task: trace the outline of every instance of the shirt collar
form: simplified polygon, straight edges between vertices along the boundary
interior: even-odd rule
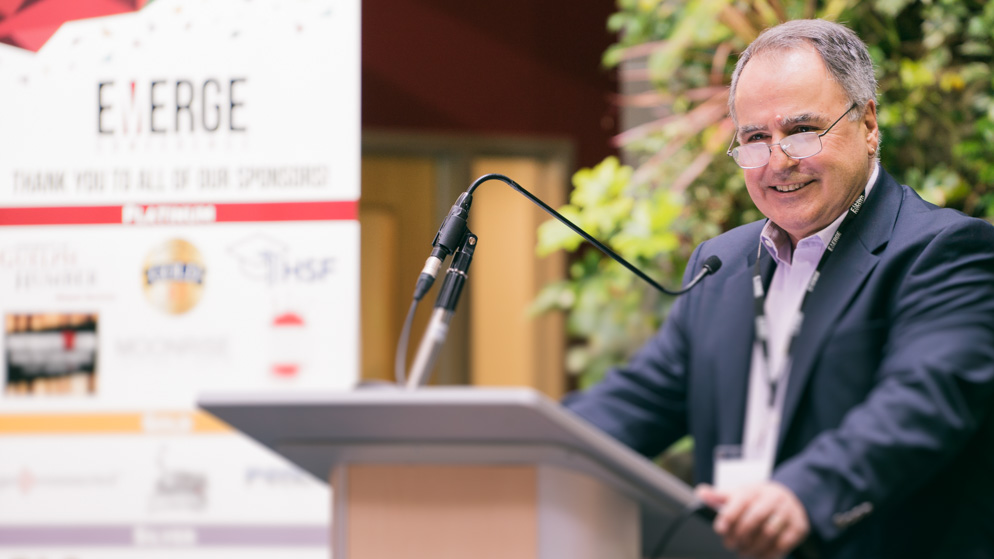
[[[793,251],[787,232],[770,220],[768,220],[761,232],[761,243],[775,260],[781,264],[788,264],[792,261]],[[799,241],[797,245],[806,244],[812,242],[820,243],[820,247],[825,247],[838,229],[848,210],[848,209],[825,228]],[[874,164],[872,172],[864,191],[867,198],[879,175],[879,164]]]

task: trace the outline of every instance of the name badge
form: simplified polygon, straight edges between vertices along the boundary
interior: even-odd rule
[[[724,491],[732,490],[740,487],[765,481],[770,478],[772,471],[771,461],[752,457],[743,457],[742,447],[737,445],[723,445],[715,448],[714,457],[714,486],[717,490]]]

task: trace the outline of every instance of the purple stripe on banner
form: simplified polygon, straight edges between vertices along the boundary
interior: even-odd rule
[[[47,545],[60,546],[65,545],[111,547],[126,545],[132,545],[132,531],[131,527],[106,526],[0,526],[0,546],[26,546]]]
[[[330,542],[330,528],[324,525],[310,526],[260,526],[250,527],[234,525],[230,526],[219,526],[198,527],[199,544],[205,546],[265,545],[274,546],[327,546]]]
[[[271,546],[276,547],[327,547],[330,543],[330,531],[327,525],[165,525],[151,524],[147,525],[40,525],[0,526],[0,547],[201,547]]]

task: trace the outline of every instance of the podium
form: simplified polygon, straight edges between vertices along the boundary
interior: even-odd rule
[[[334,559],[504,558],[525,559],[633,559],[653,557],[665,545],[664,557],[720,559],[733,558],[710,528],[710,520],[694,511],[691,488],[539,393],[529,389],[442,387],[408,391],[391,387],[340,392],[241,394],[210,394],[200,397],[199,406],[332,486],[332,552]]]

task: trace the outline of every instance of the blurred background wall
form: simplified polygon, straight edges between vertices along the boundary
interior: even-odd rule
[[[393,350],[417,275],[429,251],[436,228],[457,196],[477,177],[489,172],[504,173],[554,207],[565,202],[570,175],[580,166],[590,166],[615,152],[610,140],[616,128],[611,99],[615,86],[614,73],[601,66],[601,55],[615,39],[606,29],[607,16],[615,9],[612,2],[577,3],[564,0],[488,2],[462,2],[451,0],[368,0],[363,3],[362,66],[363,191],[360,210],[363,234],[363,378],[393,379]],[[435,380],[445,383],[534,386],[556,397],[564,390],[563,349],[565,337],[561,317],[528,318],[528,307],[542,285],[564,275],[563,258],[535,259],[535,228],[548,217],[506,186],[488,183],[477,192],[469,225],[481,240],[470,272],[469,295],[462,300]],[[412,340],[412,352],[435,299],[433,293],[422,302]]]

